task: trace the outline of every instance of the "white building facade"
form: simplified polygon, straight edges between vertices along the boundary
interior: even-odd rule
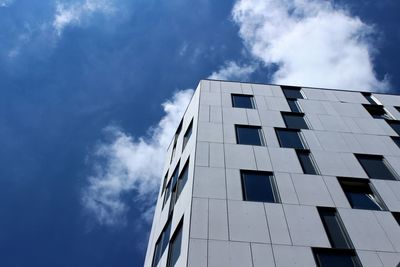
[[[400,96],[385,94],[220,81],[202,79],[196,90],[168,150],[144,266],[237,267],[335,266],[394,267],[400,262]]]

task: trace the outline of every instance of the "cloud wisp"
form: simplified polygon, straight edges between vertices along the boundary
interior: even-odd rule
[[[190,89],[176,92],[171,99],[162,104],[165,114],[158,124],[147,131],[149,136],[136,138],[115,127],[109,127],[105,130],[111,141],[99,144],[94,154],[94,162],[91,162],[94,172],[92,176],[88,177],[88,186],[83,190],[82,201],[84,209],[101,225],[113,226],[126,224],[126,215],[130,207],[124,200],[124,194],[132,193],[133,199],[137,207],[141,207],[141,222],[151,222],[155,196],[158,192],[165,152],[194,91]]]
[[[222,65],[218,71],[212,73],[208,78],[212,79],[221,80],[241,80],[239,81],[247,80],[250,75],[255,71],[256,67],[255,65],[238,65],[236,62],[232,61],[228,61],[223,66]]]
[[[279,69],[273,74],[272,82],[276,83],[313,86],[318,87],[370,90],[383,90],[388,89],[389,83],[386,78],[380,80],[374,71],[373,62],[373,56],[376,51],[373,46],[374,28],[364,23],[357,17],[351,16],[349,12],[345,10],[332,5],[330,1],[302,0],[240,0],[235,3],[232,12],[233,21],[240,27],[239,33],[244,43],[254,58],[266,65],[276,65]]]
[[[114,1],[101,0],[85,0],[83,1],[66,4],[62,2],[56,2],[56,12],[52,24],[54,28],[59,36],[61,35],[65,27],[69,25],[79,25],[85,20],[91,16],[96,13],[107,14],[111,14],[116,10],[112,2]]]

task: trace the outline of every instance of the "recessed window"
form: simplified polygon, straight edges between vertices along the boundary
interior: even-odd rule
[[[183,142],[183,146],[182,151],[183,151],[192,134],[192,132],[193,118],[189,125],[184,135]]]
[[[391,137],[395,144],[400,148],[400,137]]]
[[[164,194],[164,198],[162,208],[163,209],[165,205],[168,200],[169,197],[173,191],[173,190],[175,187],[178,177],[179,167],[179,163],[178,163],[174,170],[174,171],[171,178],[166,187],[166,189]],[[171,202],[173,202],[172,199]]]
[[[366,92],[362,92],[363,96],[367,99],[370,104],[375,105],[379,105],[379,104],[376,100],[372,95],[371,93]]]
[[[400,212],[392,212],[392,214],[399,225],[400,225]]]
[[[281,87],[286,98],[287,98],[303,99],[304,98],[301,92],[301,88],[300,87],[288,86],[281,86]]]
[[[177,193],[177,199],[178,199],[188,179],[189,159],[188,159],[181,173],[179,177],[178,182],[177,188],[178,186]]]
[[[160,194],[163,194],[166,188],[166,183],[168,179],[168,172],[167,172],[164,177],[163,182],[162,189],[162,193]]]
[[[279,128],[275,129],[275,130],[281,147],[302,149],[306,148],[305,142],[303,140],[301,136],[301,132],[299,130],[283,129],[277,129]]]
[[[314,160],[310,151],[306,150],[296,150],[297,155],[302,168],[304,173],[307,174],[318,174],[318,172],[315,161]]]
[[[370,178],[376,179],[391,180],[396,180],[395,174],[391,167],[390,167],[388,163],[383,157],[384,156],[376,155],[362,155],[358,154],[360,155],[356,155],[356,157]]]
[[[181,131],[183,122],[183,118],[178,126],[178,127],[174,136],[173,142],[173,146],[171,155],[170,162],[171,163],[175,155],[176,151],[177,140]]]
[[[400,135],[400,121],[393,121],[387,120],[387,122],[395,132],[399,135]]]
[[[363,105],[365,109],[369,112],[372,117],[379,119],[388,119],[390,120],[394,118],[387,112],[383,106],[377,105]]]
[[[241,174],[242,186],[243,192],[243,196],[244,200],[248,201],[267,202],[279,202],[278,192],[275,183],[274,179],[273,174],[269,172],[253,171],[243,171],[242,169]]]
[[[263,134],[261,127],[255,126],[235,125],[236,135],[238,144],[250,145],[254,145],[261,146],[265,145]]]
[[[334,208],[324,208],[318,207],[318,211],[331,244],[332,248],[352,248],[352,244],[344,226],[336,209]]]
[[[354,250],[352,249],[339,249],[317,248],[313,248],[314,257],[318,267],[360,267],[362,266]]]
[[[305,115],[301,113],[286,113],[282,112],[282,116],[284,120],[287,127],[287,128],[298,129],[309,129],[305,119]]]
[[[302,112],[299,102],[298,103],[297,99],[287,99],[287,101],[292,112],[296,112],[298,113]]]
[[[375,210],[386,210],[386,209],[382,200],[372,188],[368,180],[362,179],[352,179],[340,178],[339,182],[352,208],[360,209]]]
[[[167,222],[156,243],[154,252],[152,265],[153,267],[157,266],[157,265],[165,250],[168,244],[170,235],[171,227],[171,217],[170,217]]]
[[[395,109],[399,112],[400,112],[400,107],[396,106],[395,105]]]
[[[241,108],[254,109],[255,105],[254,106],[254,101],[253,96],[249,95],[233,94],[232,95],[232,103],[233,107],[237,108]]]
[[[170,244],[167,262],[167,267],[174,267],[181,253],[182,237],[182,232],[183,218],[180,223],[178,225],[171,239]]]

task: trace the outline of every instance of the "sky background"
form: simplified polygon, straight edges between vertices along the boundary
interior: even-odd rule
[[[56,1],[48,0],[0,0],[0,266],[142,266],[165,152],[185,107],[200,79],[210,78],[385,92],[400,93],[400,34],[399,19],[400,2],[395,0],[368,1],[258,0],[229,1],[83,0]]]

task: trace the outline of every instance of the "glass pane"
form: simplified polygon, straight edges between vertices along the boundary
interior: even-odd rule
[[[355,255],[342,251],[344,252],[338,252],[334,251],[330,252],[326,250],[325,251],[316,253],[316,257],[318,261],[318,266],[323,267],[355,267],[360,265],[356,264]]]
[[[383,106],[375,105],[364,105],[364,106],[370,114],[372,117],[382,119],[392,119],[392,118],[385,110]]]
[[[400,122],[396,121],[388,121],[389,124],[398,135],[400,135]]]
[[[161,248],[160,243],[161,237],[157,242],[155,246],[155,249],[153,259],[152,265],[153,267],[157,266],[158,263],[161,257]]]
[[[362,209],[375,210],[382,210],[382,209],[378,203],[379,203],[373,194],[364,193],[360,192],[345,192],[346,195],[349,201],[351,206],[354,208]]]
[[[304,173],[307,174],[317,174],[317,172],[313,162],[311,158],[311,156],[310,152],[306,151],[297,151],[297,154],[301,165]]]
[[[392,212],[392,214],[399,225],[400,225],[400,213],[398,212]]]
[[[164,194],[163,207],[162,207],[163,209],[170,195],[171,191],[171,181],[170,181],[167,186],[166,190]]]
[[[266,173],[260,172],[242,172],[242,182],[244,193],[244,200],[252,201],[267,202],[275,202],[275,199],[272,185],[271,183],[272,175]]]
[[[362,93],[367,100],[372,104],[377,104],[376,102],[372,97],[371,93]]]
[[[349,241],[348,243],[347,235],[343,226],[339,219],[338,215],[335,209],[320,209],[319,212],[328,236],[331,242],[332,247],[337,248],[351,248]]]
[[[181,250],[182,236],[182,222],[178,227],[177,231],[174,236],[172,240],[171,239],[170,250],[168,259],[167,264],[168,267],[171,267],[175,265],[180,255]]]
[[[288,128],[299,129],[308,129],[308,126],[304,118],[304,115],[302,114],[294,114],[296,113],[286,114],[282,114],[282,115],[286,125]]]
[[[234,107],[240,108],[244,108],[253,109],[254,108],[252,96],[246,95],[232,95],[233,108]]]
[[[281,87],[286,98],[290,98],[303,99],[300,88],[296,87],[291,87],[281,86]]]
[[[163,231],[162,236],[161,254],[160,257],[163,254],[168,244],[170,236],[171,226],[171,219],[169,219],[166,225],[166,226]]]
[[[187,143],[191,136],[192,132],[192,121],[189,125],[189,126],[186,132],[185,133],[183,141],[183,147],[182,149],[183,151]]]
[[[298,101],[294,99],[288,99],[287,101],[292,112],[301,112],[301,111]]]
[[[182,171],[181,175],[179,179],[178,186],[177,199],[179,198],[180,194],[182,191],[187,181],[188,177],[188,161],[185,165],[184,169]]]
[[[358,155],[357,157],[360,163],[370,178],[378,179],[391,180],[396,180],[396,179],[393,173],[389,170],[384,161],[383,157],[379,156],[367,155]]]
[[[276,129],[277,134],[280,144],[281,147],[290,148],[298,148],[300,149],[305,148],[300,136],[300,132],[298,131],[293,131],[281,129]]]
[[[399,148],[400,148],[400,137],[392,137],[392,139]]]
[[[255,145],[259,145],[259,146],[263,145],[261,134],[261,129],[260,127],[242,126],[236,126],[237,139],[238,143],[238,144]]]

